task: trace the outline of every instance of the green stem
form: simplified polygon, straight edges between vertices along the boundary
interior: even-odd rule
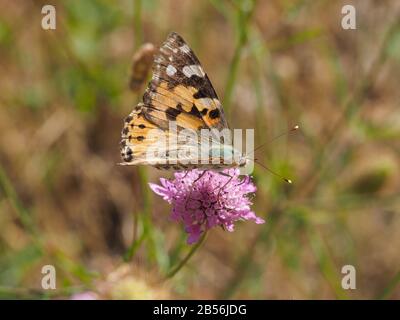
[[[169,279],[176,275],[188,261],[193,255],[201,246],[204,242],[207,236],[207,230],[202,236],[198,242],[194,245],[184,259],[174,268],[166,275],[165,279]]]
[[[140,246],[146,238],[148,236],[149,230],[151,202],[150,195],[146,187],[142,188],[143,196],[143,206],[141,212],[137,211],[133,212],[133,237],[132,242],[125,254],[123,258],[125,262],[131,261]],[[134,46],[136,50],[142,45],[143,41],[142,16],[142,0],[133,0],[133,6]],[[147,176],[146,169],[139,167],[138,172],[141,187],[142,186],[147,186]],[[143,228],[141,236],[138,239],[139,229],[138,231],[139,221],[139,216],[140,214],[144,215],[143,222]]]
[[[131,245],[130,246],[125,254],[123,258],[125,262],[127,262],[131,261],[134,256],[136,252],[139,248],[143,241],[144,241],[146,234],[143,232],[140,238],[138,240],[135,236],[134,238]]]
[[[6,173],[0,164],[0,190],[3,189],[5,196],[9,199],[10,203],[18,217],[21,223],[24,227],[32,236],[36,240],[40,247],[41,247],[38,233],[31,216],[30,213],[24,206],[21,202],[15,189]]]
[[[140,0],[134,0],[134,8],[133,6],[134,13],[133,17],[134,21],[133,20],[134,26],[134,34],[135,36],[134,41],[135,49],[138,49],[143,42],[142,21],[142,1]]]
[[[321,273],[325,278],[331,287],[334,293],[339,300],[348,299],[348,295],[345,293],[340,285],[341,282],[337,274],[337,268],[326,247],[321,237],[318,233],[314,228],[308,228],[308,235],[309,241],[311,248],[319,266]]]
[[[400,270],[389,283],[389,284],[383,291],[376,299],[383,300],[383,299],[387,299],[390,297],[394,290],[400,282]]]
[[[139,184],[144,187],[142,189],[143,194],[142,195],[143,204],[142,205],[142,210],[133,212],[133,237],[132,242],[125,254],[123,258],[125,262],[131,261],[134,256],[136,252],[144,241],[146,240],[149,247],[148,253],[151,258],[155,258],[156,255],[155,250],[155,245],[152,231],[151,220],[151,206],[152,208],[151,197],[148,188],[146,188],[148,183],[146,168],[140,167],[138,168]],[[139,238],[138,236],[139,232],[138,228],[139,222],[139,218],[142,223],[143,229]]]
[[[242,43],[239,43],[235,50],[234,55],[230,64],[228,76],[225,93],[224,98],[224,106],[225,110],[229,110],[230,105],[232,99],[234,86],[236,82],[237,74],[242,51],[243,45]]]
[[[243,50],[247,42],[248,36],[248,28],[249,22],[253,12],[255,6],[254,1],[251,1],[251,7],[249,8],[243,5],[239,5],[237,16],[237,25],[238,39],[234,54],[230,64],[223,102],[224,102],[224,108],[228,113],[233,95],[233,90],[235,85],[239,68],[239,64],[241,59]]]

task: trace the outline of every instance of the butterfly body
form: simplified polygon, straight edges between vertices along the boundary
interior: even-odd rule
[[[188,160],[175,157],[168,157],[168,156],[156,158],[152,158],[147,161],[140,159],[136,161],[134,160],[129,162],[125,161],[120,165],[151,165],[160,170],[187,170],[196,169],[207,170],[222,171],[228,168],[240,168],[246,166],[250,160],[245,156],[241,155],[238,151],[231,146],[223,145],[222,149],[218,147],[214,148],[210,148],[210,152],[209,156],[195,158],[193,163],[188,162]],[[228,161],[221,161],[222,158]]]
[[[207,140],[199,134],[204,130],[215,131],[229,130],[222,106],[214,89],[208,77],[196,56],[179,34],[173,32],[168,37],[155,56],[153,67],[153,76],[143,96],[143,102],[139,103],[125,120],[124,127],[122,131],[121,150],[123,165],[151,165],[159,169],[189,170],[194,168],[208,170],[221,170],[234,167],[244,167],[249,160],[229,143],[223,143],[212,135]],[[201,146],[210,143],[210,147],[204,151]],[[186,140],[181,138],[183,132],[189,136]]]

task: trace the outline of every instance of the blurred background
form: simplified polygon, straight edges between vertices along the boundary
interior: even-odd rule
[[[194,1],[126,0],[50,1],[56,8],[56,30],[43,30],[41,9],[48,1],[0,1],[0,298],[68,298],[77,293],[91,291],[98,298],[146,299],[150,298],[325,299],[400,299],[400,156],[400,2],[395,0],[314,1],[304,0],[210,0]],[[144,88],[135,93],[128,89],[133,55],[144,42],[160,45],[171,30],[180,33],[197,54],[222,101],[232,128],[255,128],[257,146],[298,124],[301,130],[269,143],[257,152],[257,157],[275,171],[294,180],[292,185],[286,184],[260,167],[255,167],[254,178],[258,190],[254,199],[254,212],[266,220],[266,224],[238,223],[233,234],[216,228],[185,266],[173,278],[163,281],[164,276],[190,251],[182,226],[169,221],[170,206],[150,191],[147,183],[172,174],[145,167],[118,167],[120,133],[124,119],[141,98]],[[41,268],[48,264],[54,265],[57,272],[57,290],[43,290]],[[343,30],[341,8],[345,3],[355,5],[357,30]],[[356,290],[342,290],[342,266],[350,264],[356,268]]]

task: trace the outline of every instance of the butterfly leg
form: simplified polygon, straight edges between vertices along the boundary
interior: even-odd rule
[[[240,183],[239,183],[235,186],[239,186],[245,183],[248,177],[249,181],[251,179],[247,176],[243,178]]]
[[[230,177],[229,181],[224,185],[223,184],[222,190],[233,178],[234,177],[230,175],[223,172],[220,172],[218,173],[224,176]],[[246,181],[246,177],[240,180],[242,181],[235,186],[239,186],[245,183]]]
[[[203,172],[195,179],[193,183],[195,183],[201,179],[208,170],[203,170],[205,171],[201,171]]]
[[[188,196],[186,201],[185,204],[185,210],[188,210],[187,205],[191,197],[192,191],[193,191],[193,187],[197,181],[198,181],[204,176],[207,171],[208,170],[203,170],[205,171],[202,171],[199,175],[193,182],[191,188],[189,192],[189,196]]]
[[[223,189],[231,182],[234,177],[235,176],[232,176],[223,172],[220,172],[218,173],[224,176],[229,177],[228,181],[223,185],[220,187],[216,188],[218,189],[219,188],[219,191],[217,196],[219,201],[220,194]]]

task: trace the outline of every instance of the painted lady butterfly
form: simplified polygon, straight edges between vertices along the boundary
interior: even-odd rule
[[[169,138],[176,135],[181,129],[188,129],[199,133],[204,129],[221,131],[225,129],[229,129],[221,103],[207,75],[204,71],[198,59],[181,36],[172,32],[155,55],[153,66],[153,76],[143,96],[143,102],[139,103],[125,120],[124,127],[122,131],[121,154],[124,165],[133,165],[150,164],[159,169],[167,169],[184,170],[194,168],[219,170],[231,167],[244,167],[249,159],[240,153],[230,144],[221,144],[218,140],[216,148],[212,147],[206,155],[208,161],[199,161],[199,157],[185,161],[175,155],[199,146],[203,142],[198,140],[186,141],[179,141],[173,146],[169,145],[163,150],[165,158],[148,157],[148,149],[156,144],[157,136],[149,133],[156,129],[161,130],[163,134]],[[176,122],[177,132],[170,131],[170,121]],[[224,155],[231,153],[233,161],[226,163]]]

